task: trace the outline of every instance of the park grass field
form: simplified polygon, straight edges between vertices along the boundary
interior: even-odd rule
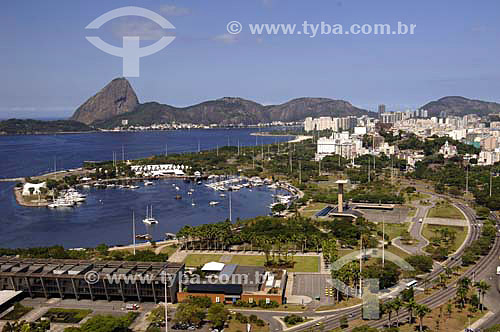
[[[305,217],[312,217],[318,212],[327,206],[332,204],[322,203],[310,203],[305,209],[301,211],[301,215]]]
[[[171,246],[167,246],[161,249],[161,253],[165,253],[169,255],[169,257],[176,251],[178,247],[174,245],[169,245]]]
[[[319,272],[319,256],[294,256],[293,261],[294,259],[295,264],[293,268],[288,270],[291,272]],[[250,266],[264,266],[265,262],[265,255],[234,255],[231,260],[229,264],[236,264]]]
[[[444,332],[451,331],[463,331],[468,326],[480,318],[486,311],[482,313],[479,311],[469,313],[468,306],[464,309],[460,309],[453,305],[451,314],[448,313],[447,308],[447,304],[443,304],[443,305],[432,310],[423,320],[423,324],[426,331]],[[414,332],[419,330],[418,319],[416,319],[415,323],[411,325],[407,324],[401,325],[399,328],[400,332]]]
[[[447,228],[456,231],[456,236],[455,240],[451,246],[452,251],[456,251],[460,247],[465,240],[467,236],[467,231],[466,227],[454,226],[448,226],[434,225],[424,224],[422,231],[423,236],[430,241],[431,237],[439,236],[439,233],[436,231],[443,228]]]
[[[197,267],[205,264],[212,261],[216,261],[218,262],[222,256],[221,254],[189,254],[184,261],[185,265],[189,267]]]
[[[385,223],[385,232],[389,238],[391,240],[395,238],[400,236],[403,232],[407,231],[409,226],[408,223],[404,223],[400,224],[396,223]],[[383,227],[382,223],[378,223],[377,226],[377,230],[382,231]]]
[[[429,210],[427,217],[430,218],[440,218],[457,219],[464,220],[465,218],[461,211],[451,204],[446,202],[447,203],[442,203],[438,204]]]
[[[319,272],[319,256],[294,256],[294,260],[295,264],[293,268],[287,270],[291,272]],[[245,266],[264,266],[265,262],[265,255],[232,255],[231,260],[226,264],[237,264]],[[223,255],[219,254],[189,254],[186,258],[184,262],[188,267],[196,267],[212,261],[219,261]]]
[[[395,255],[404,259],[405,258],[410,256],[410,254],[392,245],[386,249],[386,251],[391,253]]]

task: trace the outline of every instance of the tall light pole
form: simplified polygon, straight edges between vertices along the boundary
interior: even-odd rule
[[[368,183],[370,183],[370,157],[368,157]]]
[[[229,221],[232,222],[232,190],[230,190],[229,193]]]
[[[168,332],[168,320],[167,303],[167,275],[165,271],[164,276],[164,287],[165,305],[165,332]]]
[[[466,168],[466,194],[468,194],[469,183],[468,174],[468,167],[469,167],[467,163]]]
[[[490,169],[490,174],[489,189],[489,197],[493,196],[492,195],[492,173]]]
[[[360,261],[359,263],[360,267],[359,272],[359,290],[360,298],[362,295],[362,269],[363,251],[363,242],[362,244],[363,238],[361,233],[360,242]]]
[[[299,159],[299,184],[301,184],[301,162]]]
[[[136,237],[135,232],[136,234],[135,227],[135,212],[133,209],[133,254],[135,257],[136,253]]]
[[[383,228],[382,245],[382,266],[385,267],[385,214],[383,210],[382,212],[382,222]]]

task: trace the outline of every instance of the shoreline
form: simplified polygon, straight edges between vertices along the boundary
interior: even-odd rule
[[[23,189],[14,187],[14,194],[18,205],[28,207],[47,207],[49,203],[49,202],[45,200],[35,201],[37,202],[26,201],[22,195],[21,191]]]
[[[14,133],[0,132],[0,136],[19,136],[42,135],[56,135],[60,134],[64,135],[69,134],[76,134],[99,133],[121,133],[128,132],[132,133],[145,132],[175,131],[178,130],[212,130],[223,129],[227,130],[236,129],[255,129],[259,128],[258,126],[248,125],[250,126],[236,127],[218,127],[196,128],[181,128],[159,129],[132,130],[125,129],[121,130],[108,129],[104,128],[97,128],[93,130],[83,131],[73,131],[41,132],[19,133]],[[268,135],[259,135],[256,133],[249,134],[251,135],[257,134],[257,136],[296,136],[294,135],[273,135],[268,133]]]
[[[297,143],[305,140],[312,139],[313,139],[313,136],[300,135],[288,134],[274,134],[267,132],[256,132],[249,134],[252,136],[272,137],[294,137],[293,139],[288,141],[288,143]]]

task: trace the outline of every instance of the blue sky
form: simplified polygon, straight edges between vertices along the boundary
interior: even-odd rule
[[[326,97],[347,100],[358,106],[374,110],[378,103],[385,103],[392,109],[416,107],[447,94],[500,102],[500,22],[497,17],[500,7],[499,0],[470,1],[454,0],[428,1],[374,0],[275,0],[159,1],[151,0],[133,1],[20,0],[2,2],[0,14],[1,27],[0,65],[2,76],[0,83],[0,118],[19,117],[63,117],[71,115],[75,108],[114,78],[122,75],[122,59],[102,52],[88,42],[84,36],[95,34],[110,44],[121,46],[121,35],[135,31],[143,36],[158,33],[158,27],[142,18],[121,18],[109,22],[96,32],[83,29],[87,24],[109,10],[132,5],[148,8],[167,18],[175,27],[175,40],[160,52],[141,59],[141,76],[130,80],[141,102],[156,101],[177,106],[184,106],[225,96],[238,96],[267,104],[280,103],[302,96]],[[414,35],[397,36],[365,35],[323,35],[312,38],[302,35],[254,36],[248,30],[249,23],[287,23],[300,25],[306,20],[311,23],[324,22],[343,25],[384,23],[396,25],[398,21],[417,25]],[[241,22],[244,30],[236,37],[227,36],[226,24],[233,19]],[[151,44],[156,40],[145,40],[144,45]]]

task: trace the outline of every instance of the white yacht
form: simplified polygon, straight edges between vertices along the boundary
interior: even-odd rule
[[[55,200],[53,200],[55,201],[47,206],[50,208],[55,208],[66,207],[70,207],[74,205],[75,203],[72,201],[67,200],[63,198],[59,198]]]
[[[151,208],[147,207],[146,212],[146,217],[147,218],[143,219],[143,223],[150,225],[158,224],[158,220],[153,217],[152,209],[152,205]]]
[[[217,201],[213,201],[209,202],[210,207],[211,206],[215,206],[219,204],[219,202]]]
[[[150,186],[154,184],[152,181],[145,181],[144,184],[146,186]]]

